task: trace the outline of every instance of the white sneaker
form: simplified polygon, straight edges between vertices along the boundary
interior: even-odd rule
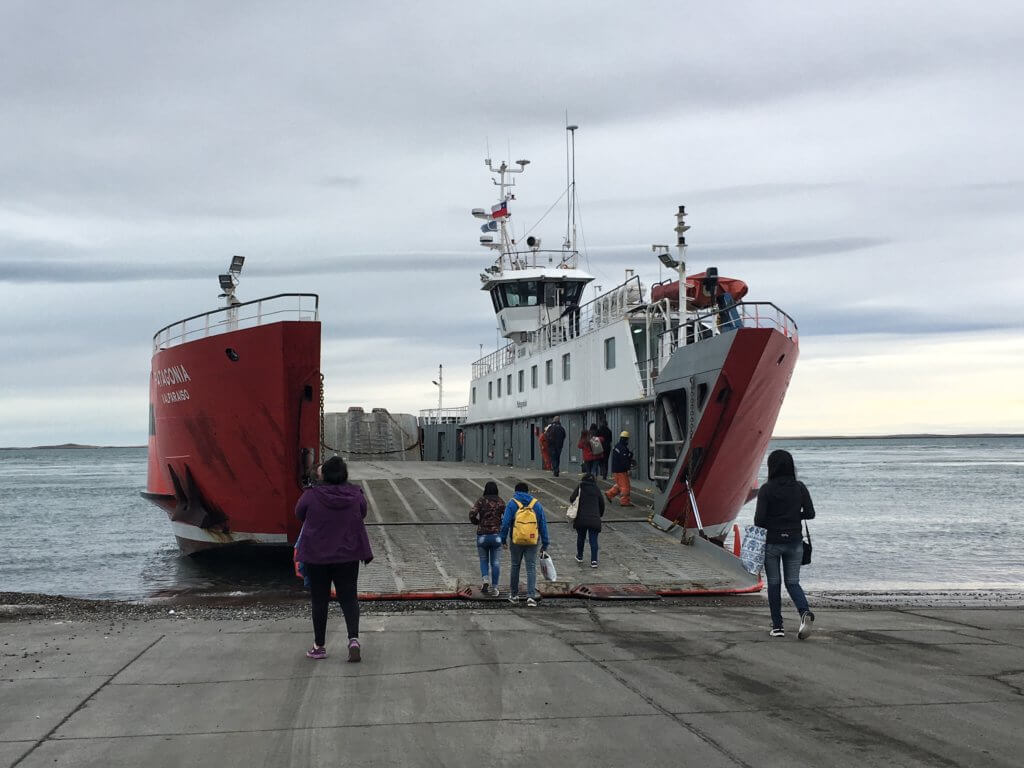
[[[494,597],[498,597],[500,595],[500,591],[497,586],[492,585],[490,588],[490,595]]]
[[[529,607],[537,607],[537,603],[535,599],[533,598],[528,598],[526,601],[526,606]]]
[[[800,627],[798,633],[798,639],[803,640],[808,638],[813,633],[813,625],[815,618],[814,614],[809,610],[803,614],[802,613]]]

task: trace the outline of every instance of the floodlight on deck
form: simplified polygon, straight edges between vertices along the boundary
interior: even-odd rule
[[[239,255],[234,255],[233,257],[228,271],[236,276],[240,274],[246,257]]]
[[[671,257],[669,250],[669,246],[665,245],[652,245],[652,250],[657,256],[664,266],[670,269],[675,269],[679,267],[679,262]]]
[[[218,276],[221,289],[226,292],[234,289],[234,282],[231,274],[222,274]]]

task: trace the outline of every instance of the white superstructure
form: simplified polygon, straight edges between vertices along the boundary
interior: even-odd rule
[[[491,209],[475,208],[471,214],[484,221],[480,243],[498,253],[494,263],[480,274],[482,289],[490,294],[499,332],[510,343],[473,364],[467,422],[495,421],[650,400],[651,378],[657,374],[658,362],[672,353],[667,340],[660,337],[672,312],[667,302],[652,305],[645,301],[643,285],[628,269],[623,283],[584,304],[582,300],[586,286],[595,279],[578,267],[579,255],[575,246],[575,223],[568,224],[561,250],[542,250],[540,238],[529,236],[520,244],[511,236],[508,224],[514,183],[508,175],[522,173],[530,161],[518,160],[514,168],[503,162],[496,167],[489,158],[486,163],[499,189],[499,201]],[[569,183],[569,212],[572,219],[575,184]]]

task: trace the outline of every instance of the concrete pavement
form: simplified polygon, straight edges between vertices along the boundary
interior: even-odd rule
[[[548,600],[536,609],[467,609],[370,615],[363,618],[364,662],[346,664],[340,616],[332,613],[326,661],[312,662],[302,655],[311,640],[308,622],[293,618],[260,621],[192,620],[187,613],[155,621],[18,621],[0,624],[0,766],[337,766],[443,766],[517,765],[536,759],[553,766],[675,765],[724,766],[1020,766],[1024,743],[1024,615],[1019,609],[820,609],[815,636],[798,642],[792,615],[785,640],[768,639],[765,607],[697,607],[660,603],[582,603]]]

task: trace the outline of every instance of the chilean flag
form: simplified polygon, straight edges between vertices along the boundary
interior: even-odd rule
[[[503,201],[499,204],[492,206],[491,211],[491,215],[492,219],[504,218],[509,216],[507,201]]]

